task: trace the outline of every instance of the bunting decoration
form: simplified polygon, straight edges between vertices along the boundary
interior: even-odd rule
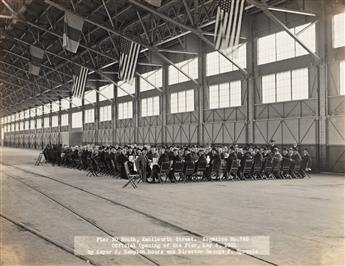
[[[37,47],[31,45],[30,48],[31,62],[30,60],[29,67],[29,72],[34,75],[38,76],[40,71],[40,69],[44,56],[44,50],[41,49]]]
[[[64,48],[71,52],[76,53],[78,48],[82,31],[84,20],[78,16],[75,15],[69,12],[65,12],[64,19],[64,23],[63,44],[63,48]]]

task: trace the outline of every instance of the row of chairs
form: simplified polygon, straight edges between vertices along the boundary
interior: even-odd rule
[[[255,162],[251,159],[247,159],[244,164],[243,168],[241,168],[239,160],[233,160],[231,165],[229,168],[225,160],[221,160],[221,164],[216,167],[208,168],[206,163],[199,163],[196,165],[192,162],[175,162],[173,169],[168,161],[161,164],[160,171],[158,176],[160,183],[173,182],[192,182],[217,180],[221,181],[232,180],[248,180],[281,179],[303,178],[310,175],[302,169],[300,162],[296,162],[285,160],[281,162],[277,160],[267,160],[264,162]],[[128,182],[123,187],[127,187],[130,183],[135,188],[138,186],[134,183],[143,181],[141,174],[130,174],[127,163],[125,165],[126,173],[128,177]]]

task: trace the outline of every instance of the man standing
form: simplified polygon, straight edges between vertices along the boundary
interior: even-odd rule
[[[136,161],[137,166],[138,168],[137,170],[141,177],[144,182],[147,182],[147,176],[151,175],[150,174],[150,168],[148,165],[149,161],[147,155],[147,149],[144,147],[142,150],[142,152],[138,157]]]

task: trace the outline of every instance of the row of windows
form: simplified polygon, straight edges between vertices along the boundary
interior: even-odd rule
[[[43,119],[41,118],[33,119],[23,122],[25,121],[9,124],[4,126],[4,131],[6,132],[10,132],[26,130],[34,129],[49,128],[50,128],[50,121],[49,117],[47,117]],[[58,127],[58,115],[55,115],[51,117],[51,127]],[[63,126],[67,126],[68,124],[68,114],[63,114],[65,115],[61,115],[61,125]]]
[[[262,76],[262,103],[269,103],[296,100],[308,99],[308,95],[309,87],[308,68],[289,71]],[[209,108],[211,109],[241,106],[241,81],[236,81],[213,85],[209,86]],[[170,103],[171,113],[189,112],[194,110],[194,90],[188,90],[171,94]],[[48,105],[44,105],[42,113],[42,108],[33,108],[1,118],[1,123],[4,124],[31,117],[39,116],[44,112],[48,112]],[[154,97],[141,99],[141,117],[159,115],[159,96]],[[132,118],[132,102],[119,104],[119,119],[125,119]],[[345,61],[340,61],[340,95],[345,95]],[[110,106],[100,107],[100,121],[107,121],[111,120],[111,110]],[[85,123],[94,123],[94,109],[88,109],[85,114]],[[55,117],[52,124],[57,125]],[[61,100],[61,107],[63,102],[66,102]],[[64,118],[67,114],[61,116]],[[68,121],[64,124],[68,125]]]
[[[272,74],[264,75],[261,80],[262,90],[262,103],[269,103],[307,99],[309,96],[309,74],[307,68],[299,69]],[[234,107],[241,105],[241,81],[235,81],[212,85],[209,88],[209,108],[212,109]],[[170,94],[170,109],[171,113],[177,113],[194,111],[194,90],[187,90]],[[159,96],[141,99],[141,115],[142,117],[159,115]],[[18,121],[25,118],[38,116],[42,114],[42,108],[33,108],[1,118],[2,124]],[[119,103],[118,119],[128,119],[133,117],[133,109],[132,102]],[[100,121],[108,121],[112,120],[111,109],[111,105],[100,107]],[[345,61],[340,62],[340,95],[345,95]],[[94,109],[85,110],[85,123],[94,123]],[[68,114],[61,115],[61,122],[62,126],[68,125]],[[52,127],[58,126],[58,120],[57,116],[52,116]],[[44,105],[43,111],[48,112],[48,105]],[[44,123],[45,127],[49,127],[49,124]],[[38,121],[38,128],[42,124]],[[25,126],[26,130],[30,127]],[[61,100],[61,107],[63,102]],[[82,120],[80,117],[80,124]]]
[[[258,49],[258,64],[264,64],[307,54],[307,51],[297,43],[285,32],[279,32],[258,39],[257,43]],[[16,113],[1,119],[2,124],[27,118],[38,116],[52,112],[53,113],[63,110],[69,109],[71,104],[73,108],[82,105],[81,99],[72,97],[64,99]],[[216,51],[206,54],[206,75],[210,76],[232,71],[237,69],[231,62]],[[345,12],[333,16],[332,25],[332,44],[333,48],[337,48],[345,46]],[[315,24],[307,24],[289,29],[300,38],[303,43],[307,45],[310,50],[315,51]],[[162,69],[160,69],[144,73],[140,79],[140,91],[144,91],[152,89],[162,86]],[[194,58],[175,64],[179,67],[192,78],[198,79],[198,59]],[[225,51],[226,55],[238,63],[241,67],[246,68],[246,44],[241,44],[237,50],[231,52]],[[174,84],[189,80],[186,76],[172,66],[169,66],[169,85]],[[114,98],[114,87],[111,83],[100,88],[99,100],[101,101]],[[277,83],[278,77],[278,83],[288,87],[288,74],[282,74],[274,77],[275,82],[273,82],[273,76],[264,78],[264,83]],[[340,63],[340,94],[345,95],[344,61]],[[119,83],[120,87],[131,94],[135,94],[135,79],[132,84],[124,83]],[[85,104],[96,102],[96,91],[85,92]],[[286,92],[281,98],[279,95],[274,97],[276,102],[280,99],[297,99],[291,89],[290,97]],[[174,112],[185,109],[184,104],[180,103],[180,108],[174,97]],[[273,99],[273,90],[272,87],[266,95],[270,103]],[[128,95],[118,88],[118,97]],[[222,104],[212,100],[212,106],[222,106]],[[222,93],[221,88],[218,93]],[[262,103],[267,103],[264,99]],[[305,96],[305,92],[301,95]]]

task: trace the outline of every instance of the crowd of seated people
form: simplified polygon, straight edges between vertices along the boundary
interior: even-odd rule
[[[104,174],[126,178],[131,174],[138,173],[142,181],[151,183],[168,181],[172,182],[200,180],[233,180],[281,178],[304,178],[311,169],[311,157],[307,149],[304,149],[301,156],[298,145],[281,151],[272,140],[270,145],[260,147],[252,145],[241,147],[237,145],[212,147],[186,146],[177,146],[160,147],[145,145],[105,146],[91,145],[77,146],[47,145],[42,152],[46,161],[55,165],[87,170],[88,174],[96,176]]]

